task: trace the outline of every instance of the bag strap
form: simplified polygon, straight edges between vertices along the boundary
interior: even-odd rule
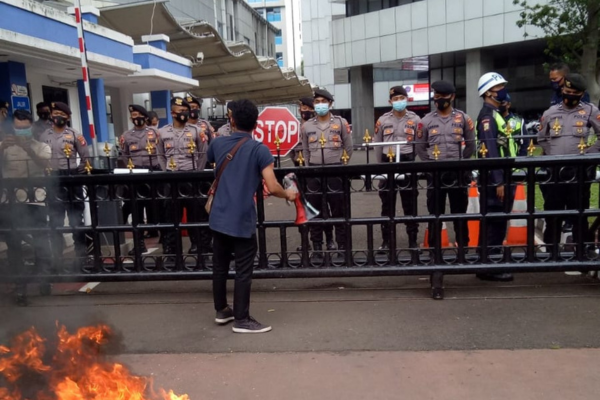
[[[232,160],[239,149],[243,144],[250,139],[246,137],[240,140],[226,156],[226,158],[223,162],[219,169],[215,180],[212,186],[212,194],[214,195],[217,189],[220,178],[229,162]]]

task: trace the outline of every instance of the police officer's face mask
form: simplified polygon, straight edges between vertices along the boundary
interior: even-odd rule
[[[503,88],[499,90],[494,92],[496,95],[493,99],[499,103],[500,103],[504,102],[507,98],[508,94],[508,92],[506,88]]]
[[[320,116],[324,116],[328,114],[329,112],[329,104],[325,103],[317,103],[319,104],[315,104],[315,112]]]
[[[439,111],[443,111],[450,107],[451,103],[451,97],[447,97],[449,98],[442,98],[434,99],[434,102],[436,107]]]
[[[140,116],[141,117],[136,117],[132,118],[132,120],[133,124],[137,127],[142,127],[146,125],[146,120],[144,117]]]
[[[571,94],[563,93],[563,104],[568,107],[571,108],[576,107],[580,102],[583,96],[582,94]]]
[[[199,109],[192,109],[189,114],[189,118],[195,120],[199,118]]]
[[[44,111],[38,114],[41,120],[46,121],[48,121],[50,118],[50,112]]]
[[[175,116],[176,120],[182,123],[184,123],[188,121],[190,114],[188,111],[181,111],[183,112],[175,113]]]
[[[66,117],[56,115],[52,117],[52,121],[55,126],[60,128],[65,126],[67,122],[67,118],[64,118]]]
[[[301,111],[301,119],[302,117],[303,121],[307,121],[312,118],[313,118],[314,114],[314,112],[310,111]]]

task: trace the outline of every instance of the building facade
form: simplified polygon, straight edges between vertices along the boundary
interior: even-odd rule
[[[275,39],[275,57],[281,67],[290,68],[300,72],[302,58],[302,31],[301,2],[294,0],[246,0],[249,5],[278,29]]]
[[[477,83],[480,76],[487,71],[499,71],[509,82],[508,88],[514,105],[521,114],[535,115],[548,107],[551,94],[543,64],[549,61],[544,53],[543,31],[533,27],[516,27],[522,8],[511,0],[397,0],[349,1],[329,0],[328,6],[309,0],[303,0],[303,10],[305,61],[305,73],[309,79],[330,89],[336,97],[336,107],[352,109],[351,118],[357,137],[362,135],[366,128],[372,129],[378,113],[388,107],[388,88],[397,84],[407,85],[427,83],[442,79],[453,82],[457,88],[457,106],[476,118],[482,102],[477,93]],[[421,102],[427,108],[429,101]]]

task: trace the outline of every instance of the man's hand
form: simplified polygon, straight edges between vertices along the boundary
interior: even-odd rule
[[[293,189],[286,189],[285,192],[286,200],[292,202],[294,202],[296,198],[297,194],[297,191]]]
[[[2,142],[1,146],[0,147],[3,150],[9,147],[16,145],[16,140],[15,136],[11,135],[7,135]]]
[[[503,185],[499,185],[501,186],[497,186],[496,190],[496,194],[498,199],[503,202],[504,201],[505,191],[505,186]]]

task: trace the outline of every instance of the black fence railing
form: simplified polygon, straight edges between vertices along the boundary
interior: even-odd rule
[[[409,275],[431,275],[435,297],[442,298],[443,274],[519,272],[584,271],[599,269],[600,262],[596,242],[599,211],[596,171],[600,156],[570,156],[566,157],[530,157],[514,159],[490,159],[288,168],[275,170],[279,178],[290,172],[296,173],[308,198],[322,210],[322,216],[298,227],[294,225],[293,208],[287,208],[282,201],[263,198],[262,187],[256,191],[258,251],[254,276],[260,278],[341,277]],[[14,283],[79,281],[83,282],[206,279],[211,278],[212,258],[206,240],[209,222],[181,221],[179,211],[184,205],[190,209],[203,207],[213,172],[150,172],[143,174],[88,174],[1,180],[0,235],[9,248],[0,259],[0,280]],[[442,211],[442,192],[467,191],[474,183],[478,189],[480,210],[474,213]],[[133,246],[134,254],[128,255],[132,243],[139,243],[148,229],[174,238],[165,255],[160,249],[142,255],[140,246]],[[490,182],[491,170],[501,170],[507,178],[503,194],[511,201],[519,184],[526,195],[513,213],[513,201],[492,204],[498,190]],[[488,232],[506,224],[518,226],[525,239],[518,244],[490,243]],[[315,247],[316,235],[325,230],[324,243],[331,227],[337,244],[332,249]],[[187,254],[188,245],[184,230],[197,239],[199,254]],[[410,214],[404,215],[396,204],[396,193],[413,206]],[[573,240],[564,241],[561,226],[565,218],[573,227]],[[145,223],[141,207],[159,216],[159,223]],[[74,234],[75,251],[64,245],[64,234]],[[129,206],[133,222],[123,222],[121,207]],[[536,222],[546,220],[546,231],[536,236]],[[386,201],[388,211],[382,217],[381,208]],[[65,225],[65,210],[73,219]],[[564,197],[565,207],[560,208],[559,195]],[[380,249],[379,243],[385,237],[387,245]],[[82,213],[87,216],[85,224],[80,222]],[[474,231],[472,223],[479,223],[478,229]]]

